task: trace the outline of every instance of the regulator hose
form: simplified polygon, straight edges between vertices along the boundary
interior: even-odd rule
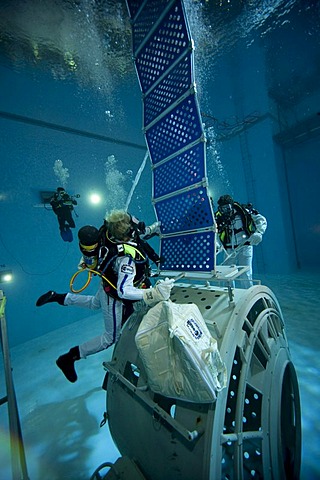
[[[86,268],[82,268],[82,269],[77,271],[71,278],[70,283],[70,290],[74,293],[79,293],[86,289],[90,283],[92,278],[93,274],[95,274],[99,276],[108,283],[111,287],[116,288],[101,272],[91,269]],[[83,271],[88,271],[88,276],[86,281],[84,285],[79,289],[75,289],[73,286],[75,280],[80,273],[85,272]]]

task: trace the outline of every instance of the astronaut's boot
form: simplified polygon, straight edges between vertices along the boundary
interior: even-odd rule
[[[77,373],[76,373],[74,365],[75,361],[80,360],[80,351],[78,346],[71,348],[68,353],[61,355],[56,361],[57,366],[59,367],[67,379],[72,383],[76,382],[77,378]]]
[[[67,294],[60,294],[53,291],[49,291],[38,298],[37,303],[36,301],[36,306],[41,306],[47,303],[55,302],[61,305],[64,305],[64,301]]]

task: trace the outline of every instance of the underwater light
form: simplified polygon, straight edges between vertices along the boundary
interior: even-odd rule
[[[9,271],[1,271],[0,274],[0,283],[7,283],[12,281],[13,277],[12,272],[8,270]]]
[[[92,193],[89,198],[90,198],[90,202],[95,205],[100,203],[101,201],[101,197],[100,195],[96,193]]]

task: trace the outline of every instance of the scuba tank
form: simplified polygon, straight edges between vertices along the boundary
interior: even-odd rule
[[[94,269],[97,267],[99,256],[99,231],[96,227],[89,225],[80,228],[78,234],[80,252],[82,253],[83,261],[88,269]]]

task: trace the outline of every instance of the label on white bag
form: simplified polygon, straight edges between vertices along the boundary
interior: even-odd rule
[[[189,318],[186,322],[186,325],[192,336],[197,340],[199,340],[203,335],[203,333],[200,326],[198,324],[193,318]]]

